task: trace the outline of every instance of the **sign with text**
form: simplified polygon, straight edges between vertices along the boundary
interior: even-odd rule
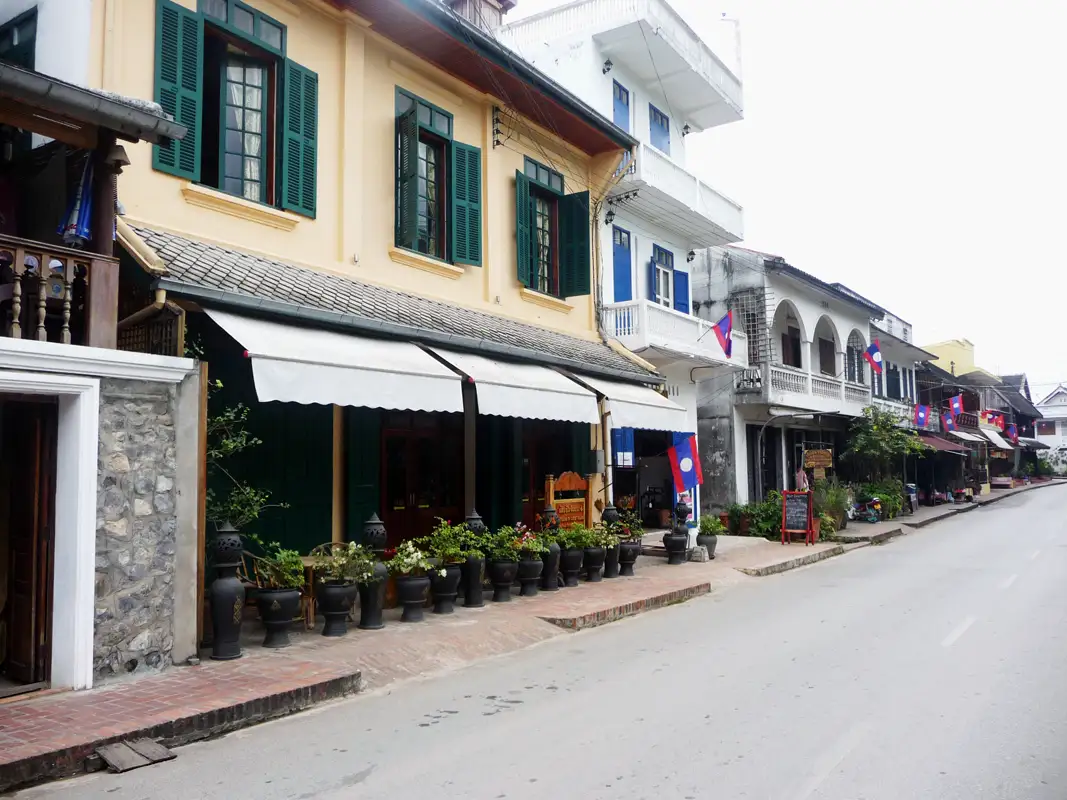
[[[833,465],[833,454],[832,450],[826,449],[813,449],[804,451],[804,466],[809,469],[820,468],[831,468]]]
[[[564,528],[574,524],[586,525],[586,502],[584,498],[561,499],[557,498],[554,502],[554,506],[559,517],[560,521],[560,526]]]
[[[782,544],[792,540],[793,534],[801,533],[805,535],[806,543],[813,542],[812,509],[812,496],[810,492],[801,492],[787,491],[782,493]]]

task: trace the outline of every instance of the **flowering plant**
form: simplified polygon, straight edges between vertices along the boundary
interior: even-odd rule
[[[466,546],[469,540],[469,531],[465,523],[454,525],[448,520],[437,518],[437,523],[429,535],[420,539],[416,540],[416,544],[432,557],[439,560],[442,565],[462,563],[469,553],[471,548]]]
[[[619,544],[619,537],[615,530],[618,523],[613,524],[601,523],[597,523],[591,531],[592,546],[597,546],[607,548],[613,548]]]
[[[374,555],[360,545],[351,542],[346,544],[342,543],[328,543],[315,547],[310,554],[314,559],[313,564],[314,571],[319,581],[325,583],[367,583],[372,579],[375,560]]]
[[[644,535],[643,527],[639,515],[635,512],[631,510],[621,513],[619,522],[614,526],[618,529],[614,531],[622,541],[639,541]]]
[[[493,534],[487,535],[484,545],[487,559],[497,561],[514,561],[518,560],[520,536],[512,525],[504,525]]]
[[[433,568],[423,551],[418,548],[413,541],[404,541],[395,549],[386,564],[391,574],[396,575],[421,575]],[[442,576],[446,573],[442,567],[439,571]]]
[[[516,546],[519,551],[525,553],[530,554],[535,556],[547,551],[549,542],[543,533],[541,534],[534,532],[521,522],[516,524],[515,531],[517,538]]]
[[[557,540],[560,547],[565,550],[580,549],[587,547],[594,546],[594,535],[593,531],[581,524],[575,523],[561,530],[558,534]]]

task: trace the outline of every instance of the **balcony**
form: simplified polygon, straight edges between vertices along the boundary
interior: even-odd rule
[[[729,365],[747,367],[748,350],[747,338],[743,332],[735,329],[732,334],[732,359],[726,357],[711,324],[703,320],[645,300],[609,304],[603,311],[602,318],[606,335],[616,339],[624,346],[659,367],[680,361],[692,361],[694,365]]]
[[[507,25],[502,35],[509,44],[528,56],[544,50],[546,43],[559,42],[577,35],[592,35],[603,57],[625,67],[628,72],[648,86],[662,86],[669,106],[680,119],[698,131],[741,120],[743,116],[742,82],[668,4],[660,0],[584,0]]]
[[[718,192],[656,149],[646,144],[641,144],[636,161],[629,164],[627,172],[609,193],[609,199],[638,190],[637,195],[627,199],[619,206],[628,212],[641,217],[667,229],[681,233],[694,249],[739,242],[743,237],[743,212],[741,206]]]
[[[923,430],[930,432],[939,432],[941,428],[940,414],[933,408],[928,416],[926,424],[920,429],[914,423],[915,406],[911,400],[897,400],[876,396],[871,398],[871,405],[882,410],[895,414],[902,418],[902,427]]]
[[[753,366],[741,372],[734,379],[739,402],[780,406],[825,413],[835,412],[848,416],[861,416],[864,408],[872,403],[869,387],[820,374],[812,374],[802,370],[778,364]]]

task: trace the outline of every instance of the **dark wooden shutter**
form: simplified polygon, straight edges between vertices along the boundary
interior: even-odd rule
[[[285,63],[284,96],[282,107],[282,127],[283,131],[281,207],[313,218],[316,214],[317,146],[317,114],[318,80],[317,74],[287,59]]]
[[[589,193],[585,191],[560,197],[558,203],[558,214],[560,229],[560,297],[587,295],[590,293],[590,236]]]
[[[418,135],[417,108],[414,107],[397,119],[399,146],[397,169],[397,192],[398,198],[397,215],[397,246],[412,249],[416,247],[418,226],[417,211],[418,189]]]
[[[820,372],[829,375],[836,375],[836,360],[835,345],[834,341],[820,338],[819,343]]]
[[[516,240],[517,278],[523,286],[530,287],[532,283],[533,271],[530,182],[523,172],[517,170],[515,186]]]
[[[685,314],[690,314],[689,291],[689,274],[680,270],[673,270],[674,309]]]
[[[655,259],[651,259],[648,265],[648,300],[655,303],[657,299],[657,265]]]
[[[156,8],[156,39],[155,98],[165,112],[187,128],[187,134],[181,141],[169,140],[163,144],[153,146],[153,168],[196,182],[200,180],[203,51],[203,20],[199,14],[186,9],[169,0],[158,0]]]
[[[480,266],[482,258],[481,235],[482,215],[480,202],[481,196],[481,149],[453,141],[452,146],[452,258],[454,263]]]

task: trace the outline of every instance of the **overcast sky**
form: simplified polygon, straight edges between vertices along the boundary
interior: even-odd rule
[[[1067,378],[1067,279],[1061,238],[1067,231],[1067,0],[667,0],[719,53],[733,34],[719,18],[724,11],[740,19],[745,121],[688,137],[688,167],[745,207],[745,245],[774,253],[826,280],[843,282],[913,324],[918,344],[964,337],[975,343],[978,364],[996,373],[1027,372],[1035,401]],[[521,0],[509,20],[564,3],[560,0]]]

